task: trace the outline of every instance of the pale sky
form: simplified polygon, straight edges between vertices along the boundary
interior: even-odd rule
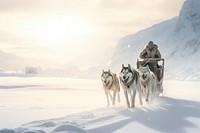
[[[152,25],[174,17],[178,15],[184,1],[182,0],[108,0],[0,0],[0,50],[5,52],[14,54],[21,57],[27,57],[45,59],[52,59],[61,63],[64,63],[74,57],[94,52],[97,50],[109,47],[115,47],[120,38],[146,28]]]

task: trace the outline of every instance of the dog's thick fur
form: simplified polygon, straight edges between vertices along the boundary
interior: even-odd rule
[[[146,97],[146,101],[149,101],[149,95],[151,98],[151,100],[160,94],[159,93],[157,86],[158,82],[156,77],[154,73],[149,69],[148,64],[147,66],[143,67],[145,66],[141,66],[138,71],[139,71],[140,79],[139,79],[141,87],[143,93]]]
[[[128,108],[133,107],[135,107],[135,100],[136,92],[138,92],[139,96],[140,105],[142,105],[141,89],[139,81],[139,75],[138,71],[132,68],[130,64],[128,64],[128,67],[124,67],[123,63],[122,65],[122,69],[120,73],[120,81],[122,88],[123,88],[126,101],[127,105]],[[131,98],[131,106],[129,100],[129,99],[129,95]]]
[[[107,106],[109,106],[110,105],[110,100],[111,100],[112,101],[112,105],[115,105],[116,94],[118,97],[118,102],[120,102],[120,96],[119,91],[120,93],[120,88],[119,81],[116,74],[112,73],[110,70],[106,71],[103,70],[102,73],[101,78],[103,85],[103,86],[105,93],[107,102]],[[113,94],[112,96],[111,92],[112,90]],[[109,96],[110,98],[110,99],[109,101]]]

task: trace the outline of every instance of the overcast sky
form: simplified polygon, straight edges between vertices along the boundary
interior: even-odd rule
[[[108,47],[115,47],[120,38],[146,28],[152,25],[174,17],[178,15],[184,0],[111,0],[0,0],[0,50],[23,57],[39,58],[44,59],[52,59],[60,62],[61,63],[81,54],[92,52],[96,50]]]

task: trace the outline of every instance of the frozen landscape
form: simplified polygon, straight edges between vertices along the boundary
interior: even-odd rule
[[[106,107],[106,101],[100,80],[82,79],[54,78],[45,77],[23,78],[14,77],[12,78],[3,78],[0,78],[1,85],[0,88],[0,133],[50,133],[50,132],[54,133],[58,132],[69,133],[69,132],[82,133],[86,132],[91,133],[111,133],[138,132],[143,133],[148,132],[155,133],[170,132],[179,133],[200,132],[200,92],[200,82],[164,81],[164,95],[156,99],[150,103],[144,103],[141,107],[138,102],[135,109],[127,109],[124,99],[124,94],[120,92],[122,102],[113,107]]]
[[[126,63],[136,64],[136,60],[139,56],[140,53],[148,42],[151,40],[158,45],[163,58],[165,59],[165,69],[166,73],[165,78],[169,79],[188,80],[194,80],[199,81],[200,79],[199,65],[200,61],[199,57],[200,51],[200,9],[199,11],[200,4],[200,0],[185,0],[181,10],[180,9],[179,15],[171,19],[154,25],[146,29],[144,29],[136,33],[121,38],[118,44],[113,57],[111,65],[114,69],[119,70],[119,64]]]
[[[76,66],[71,66],[71,61],[66,62],[62,67],[56,63],[48,60],[25,59],[9,53],[0,50],[1,65],[0,72],[0,133],[130,133],[134,132],[143,133],[200,133],[200,61],[199,57],[200,51],[200,0],[185,0],[182,8],[178,16],[147,28],[133,34],[121,38],[115,50],[112,46],[108,49],[93,53],[94,57],[89,54],[86,55],[92,59],[88,60],[83,56],[85,52],[71,59],[76,62]],[[106,99],[100,78],[101,69],[110,69],[119,75],[121,64],[131,64],[134,68],[139,54],[150,39],[159,45],[159,49],[165,61],[164,94],[153,101],[148,103],[143,100],[144,105],[140,105],[136,100],[136,108],[127,109],[123,92],[121,89],[120,95],[122,100],[119,104],[109,107],[106,106]],[[77,46],[78,50],[73,48],[63,53],[71,54],[78,53],[83,50]],[[87,69],[79,69],[85,65],[82,64],[86,64],[91,67]],[[58,36],[58,40],[63,43],[62,37]],[[54,33],[52,36],[60,32],[48,32],[46,33]],[[49,35],[43,37],[49,41]],[[81,28],[75,28],[78,33]],[[75,32],[74,36],[77,41],[77,36]],[[39,30],[40,32],[43,26],[45,28],[42,24]],[[54,28],[58,28],[57,22]],[[54,40],[56,45],[60,43]],[[40,65],[49,69],[41,68]],[[24,42],[19,44],[20,48]],[[60,27],[62,32],[64,27]],[[85,47],[85,49],[90,49],[90,47]],[[57,50],[57,55],[61,51]],[[52,29],[47,26],[46,29]],[[54,54],[50,53],[53,58]],[[2,36],[3,39],[7,37]],[[77,27],[77,25],[72,26]]]

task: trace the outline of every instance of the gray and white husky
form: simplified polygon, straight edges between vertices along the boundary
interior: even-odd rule
[[[103,85],[103,86],[105,93],[107,102],[107,106],[109,106],[110,105],[110,100],[111,100],[112,101],[112,105],[115,105],[116,94],[118,97],[118,102],[120,102],[120,96],[119,91],[120,93],[120,88],[119,81],[116,74],[112,73],[110,70],[106,71],[103,70],[102,73],[101,78]],[[113,94],[112,96],[111,92],[112,90]],[[109,101],[109,96],[110,98],[110,99]]]
[[[142,105],[141,89],[139,81],[139,75],[138,71],[133,68],[132,69],[130,64],[128,64],[128,67],[125,67],[123,63],[122,65],[122,69],[120,73],[120,81],[122,88],[123,88],[126,101],[127,106],[128,108],[133,107],[135,107],[135,102],[136,92],[138,92],[139,96],[140,105]],[[129,100],[129,96],[131,99],[131,105],[129,101]]]
[[[159,95],[158,87],[157,86],[158,82],[156,77],[154,73],[150,70],[148,65],[146,66],[141,66],[138,71],[139,71],[140,77],[139,81],[140,81],[141,88],[143,93],[146,97],[146,101],[149,101],[149,95],[151,98],[151,100],[157,96]]]

